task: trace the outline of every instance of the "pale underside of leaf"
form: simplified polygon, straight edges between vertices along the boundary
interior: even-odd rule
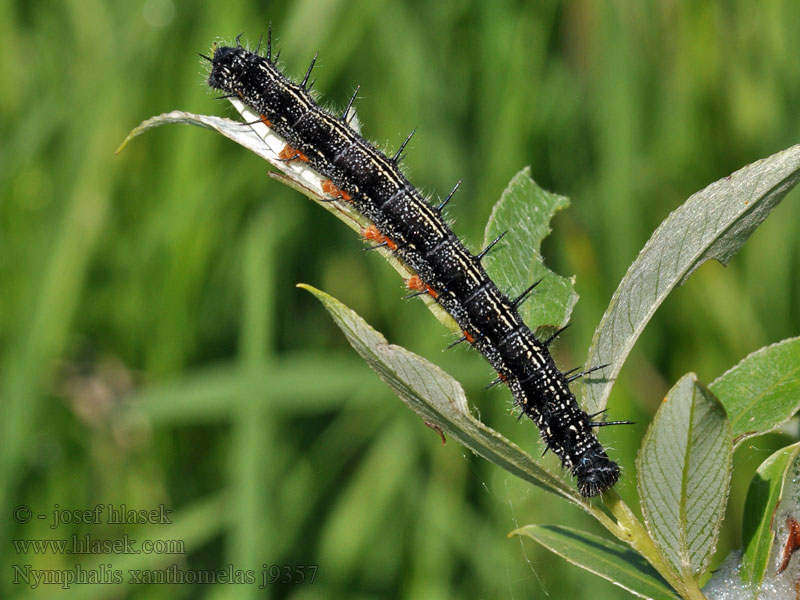
[[[334,200],[323,190],[322,185],[327,178],[301,161],[283,161],[278,156],[286,145],[286,141],[263,123],[258,115],[236,99],[229,99],[245,121],[240,122],[214,116],[199,115],[182,111],[173,111],[148,119],[132,130],[117,150],[118,153],[134,138],[148,130],[166,124],[188,124],[214,130],[256,154],[265,160],[279,172],[270,172],[271,176],[308,197],[360,234],[371,223],[348,202]],[[450,315],[427,294],[420,297],[437,319],[453,333],[461,331]],[[405,280],[415,273],[388,248],[382,247],[376,249]]]
[[[426,424],[434,425],[472,451],[537,486],[559,495],[594,514],[600,512],[583,499],[577,493],[564,479],[537,462],[500,434],[477,420],[470,412],[465,394],[460,384],[437,366],[401,347],[389,344],[383,336],[368,325],[361,317],[334,298],[309,286],[300,285],[316,296],[330,313],[353,347],[369,365]]]
[[[687,578],[695,577],[704,571],[713,553],[724,511],[730,477],[732,450],[732,437],[729,423],[720,402],[690,373],[682,378],[667,395],[645,437],[637,461],[642,509],[648,529],[666,557],[677,571]]]
[[[683,283],[704,262],[713,258],[726,265],[755,229],[800,179],[800,144],[751,164],[697,192],[665,219],[644,247],[620,283],[593,337],[586,365],[610,364],[605,377],[583,382],[583,406],[591,413],[604,409],[613,383],[636,340],[655,311],[670,291]]]

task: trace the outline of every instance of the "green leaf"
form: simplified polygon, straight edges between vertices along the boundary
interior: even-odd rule
[[[557,212],[569,206],[568,198],[547,192],[538,186],[530,176],[530,168],[526,167],[514,176],[493,209],[485,230],[484,246],[502,234],[508,232],[498,246],[485,259],[486,269],[500,289],[510,297],[515,298],[536,281],[543,279],[534,291],[537,295],[534,301],[525,302],[520,308],[521,317],[532,327],[548,326],[557,327],[565,325],[578,298],[574,290],[574,278],[563,277],[546,268],[540,251],[542,240],[551,232],[550,221]]]
[[[769,213],[800,180],[800,144],[751,164],[696,193],[665,219],[644,247],[620,283],[594,335],[585,365],[611,364],[603,378],[583,381],[583,405],[590,414],[604,409],[613,383],[636,340],[655,311],[671,290],[680,285],[704,262],[713,258],[726,265]]]
[[[298,286],[309,291],[320,300],[353,347],[385,383],[389,385],[402,401],[421,417],[425,423],[439,429],[477,454],[537,486],[566,498],[585,509],[589,506],[563,479],[536,462],[527,454],[501,435],[474,418],[469,410],[466,397],[460,384],[437,366],[401,347],[389,344],[381,334],[373,329],[357,314],[334,298],[310,286],[302,284]]]
[[[787,479],[795,476],[800,466],[800,443],[796,443],[776,452],[761,464],[751,482],[746,499],[742,528],[742,562],[739,573],[743,582],[751,584],[754,589],[760,586],[765,576],[775,536],[777,523],[773,523],[779,506],[783,499]]]
[[[727,499],[731,469],[732,445],[731,428],[722,406],[709,390],[698,381],[692,372],[680,380],[667,395],[645,437],[637,459],[639,486],[642,509],[649,532],[673,567],[686,578],[696,577],[706,569],[714,549]]]
[[[739,444],[745,439],[774,430],[789,420],[800,408],[800,336],[765,347],[749,355],[738,364],[715,380],[709,387],[725,408],[732,426],[735,444]]]
[[[679,597],[668,584],[639,554],[622,545],[588,533],[556,525],[528,525],[511,532],[511,535],[522,535],[530,537],[548,549],[571,563],[600,576],[640,597],[655,600],[675,600]]]
[[[409,423],[397,420],[388,427],[384,428],[371,445],[359,453],[360,461],[352,474],[348,474],[347,484],[338,496],[330,499],[331,506],[327,507],[328,515],[320,533],[320,538],[316,552],[319,564],[329,565],[333,578],[343,579],[363,566],[364,549],[368,547],[368,541],[381,537],[385,524],[393,518],[398,496],[403,497],[407,491],[404,483],[414,477],[418,462],[414,451],[397,452],[408,438]],[[364,511],[365,499],[368,499],[369,511]],[[357,521],[358,527],[352,527]],[[385,473],[392,473],[388,478]]]

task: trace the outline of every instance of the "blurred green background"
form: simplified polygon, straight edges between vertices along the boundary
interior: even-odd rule
[[[800,7],[794,0],[754,2],[573,2],[324,0],[225,2],[67,0],[63,2],[0,2],[0,311],[0,540],[2,597],[149,598],[620,598],[628,594],[507,533],[526,523],[559,523],[599,532],[584,514],[535,490],[424,427],[355,355],[320,304],[294,284],[306,281],[352,306],[388,338],[436,362],[461,381],[482,419],[536,455],[541,451],[535,426],[515,420],[506,389],[480,390],[494,376],[478,355],[463,349],[441,353],[450,338],[420,302],[401,302],[402,282],[380,256],[364,254],[357,236],[303,197],[268,178],[266,163],[209,131],[173,125],[138,138],[118,157],[114,151],[130,129],[149,116],[174,109],[233,116],[233,110],[206,90],[200,52],[241,32],[253,45],[271,19],[287,74],[300,77],[318,49],[317,87],[329,107],[342,107],[357,83],[362,86],[357,106],[365,135],[393,149],[418,125],[405,163],[412,181],[426,192],[444,195],[461,176],[465,182],[448,211],[459,234],[477,249],[491,208],[512,175],[527,164],[541,186],[572,198],[572,208],[558,216],[544,250],[549,267],[576,276],[580,301],[554,354],[563,369],[581,364],[592,333],[621,276],[658,223],[692,193],[744,165],[800,141],[800,71],[797,59]],[[774,212],[727,269],[708,263],[666,301],[637,345],[611,394],[610,415],[639,423],[600,434],[626,470],[618,492],[635,506],[635,450],[664,392],[689,369],[708,383],[748,353],[800,330],[800,208],[796,191]],[[174,563],[183,570],[255,569],[259,582],[249,585],[39,585],[15,584],[13,565],[49,570],[163,568]],[[65,539],[88,533],[96,538],[173,539],[185,542],[185,554],[84,555],[22,552],[10,540]],[[130,508],[173,509],[171,525],[52,524],[47,519],[15,524],[11,509],[28,505],[35,515],[124,503]],[[745,488],[756,466],[792,432],[756,439],[737,453],[731,503],[716,562],[737,545]],[[263,565],[318,565],[315,582],[258,589]]]

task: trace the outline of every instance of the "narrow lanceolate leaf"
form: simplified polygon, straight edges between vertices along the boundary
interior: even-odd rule
[[[637,461],[639,487],[642,509],[649,532],[673,567],[685,578],[694,578],[705,570],[714,550],[727,499],[731,468],[732,446],[731,429],[723,407],[708,389],[696,380],[696,376],[691,373],[683,377],[668,393],[645,437]]]
[[[715,380],[709,387],[724,406],[732,426],[735,444],[739,444],[745,439],[774,430],[789,420],[800,408],[800,336],[765,347],[749,355],[734,367]]]
[[[151,129],[168,124],[188,124],[214,130],[258,155],[272,164],[275,168],[289,172],[287,167],[290,163],[277,161],[278,155],[267,141],[258,132],[257,125],[251,125],[221,117],[201,115],[176,110],[153,117],[144,121],[131,131],[119,147],[115,153],[120,152],[130,143],[132,139]]]
[[[513,531],[509,534],[530,537],[546,548],[573,564],[602,577],[640,597],[655,600],[677,600],[679,597],[662,577],[637,553],[625,546],[588,533],[557,525],[528,525]]]
[[[117,151],[123,150],[133,138],[153,128],[168,124],[189,124],[213,130],[228,138],[259,156],[284,175],[279,179],[319,203],[358,232],[365,224],[356,211],[351,209],[344,203],[331,203],[328,195],[322,188],[323,177],[302,161],[281,161],[279,155],[287,142],[260,121],[259,117],[235,99],[232,104],[239,110],[246,122],[241,122],[219,117],[194,114],[182,111],[173,111],[146,120],[130,132]]]
[[[693,195],[679,208],[670,214],[649,240],[620,283],[594,335],[586,365],[610,364],[603,379],[588,380],[583,383],[584,407],[591,413],[604,409],[613,383],[634,343],[657,308],[672,289],[681,284],[703,263],[712,258],[726,265],[757,227],[800,179],[800,144],[749,165]]]
[[[346,204],[332,203],[322,188],[323,177],[302,161],[281,161],[278,155],[287,143],[259,120],[259,116],[253,113],[236,100],[234,104],[247,122],[240,122],[214,116],[199,115],[182,111],[173,111],[148,119],[132,130],[120,146],[117,153],[124,149],[132,139],[153,128],[169,124],[189,124],[213,130],[228,138],[259,156],[284,175],[278,179],[319,203],[330,212],[334,214],[354,230],[359,231],[365,224],[356,211],[350,209]]]
[[[508,440],[473,417],[469,410],[466,397],[459,383],[435,365],[401,347],[389,344],[381,334],[373,329],[357,314],[334,298],[310,286],[300,285],[320,300],[353,347],[379,376],[425,423],[438,429],[479,455],[537,486],[562,496],[584,508],[588,506],[567,483],[558,476],[539,464]]]
[[[514,176],[493,209],[485,230],[484,246],[502,234],[507,232],[500,245],[489,254],[484,261],[487,271],[498,286],[511,298],[515,298],[536,281],[542,280],[535,290],[536,297],[520,306],[520,314],[529,326],[533,328],[544,326],[557,327],[565,325],[578,298],[574,290],[574,278],[563,277],[549,270],[545,265],[540,251],[542,240],[551,232],[550,221],[557,212],[569,206],[568,198],[545,191],[530,178],[530,168],[526,167]]]
[[[761,464],[751,482],[746,501],[742,526],[742,561],[739,573],[742,580],[756,590],[761,585],[766,572],[777,528],[780,524],[775,517],[786,511],[777,511],[783,498],[787,478],[795,477],[800,467],[800,442],[777,451]]]
[[[279,156],[286,144],[285,140],[264,124],[259,116],[236,99],[230,99],[233,105],[243,118],[243,122],[212,116],[201,115],[180,111],[174,111],[150,118],[131,131],[118,149],[117,154],[135,137],[153,128],[168,124],[188,124],[214,130],[256,154],[265,160],[279,172],[270,174],[276,179],[298,191],[316,202],[351,228],[359,233],[371,223],[347,202],[334,202],[321,186],[327,179],[303,162],[281,160]],[[455,333],[461,329],[442,307],[426,294],[420,297],[439,321]],[[378,252],[405,278],[415,274],[387,248],[378,248]]]

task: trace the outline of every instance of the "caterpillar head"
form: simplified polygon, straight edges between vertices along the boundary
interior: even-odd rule
[[[250,53],[244,49],[224,46],[214,48],[212,62],[212,68],[208,78],[208,84],[213,88],[222,90],[228,93],[234,93],[241,85],[240,76],[248,71],[246,68]]]
[[[601,451],[601,453],[592,453],[583,456],[573,470],[573,474],[577,477],[577,486],[581,495],[585,497],[593,497],[612,487],[620,477],[620,469],[618,465],[609,459],[605,453]]]
[[[305,93],[302,87],[285,78],[277,69],[273,60],[240,46],[234,47],[222,46],[215,49],[211,60],[212,66],[208,79],[209,86],[224,91],[228,97],[236,97],[255,112],[271,121],[279,120],[279,131],[285,134],[306,109],[305,105],[297,102],[298,95]]]

